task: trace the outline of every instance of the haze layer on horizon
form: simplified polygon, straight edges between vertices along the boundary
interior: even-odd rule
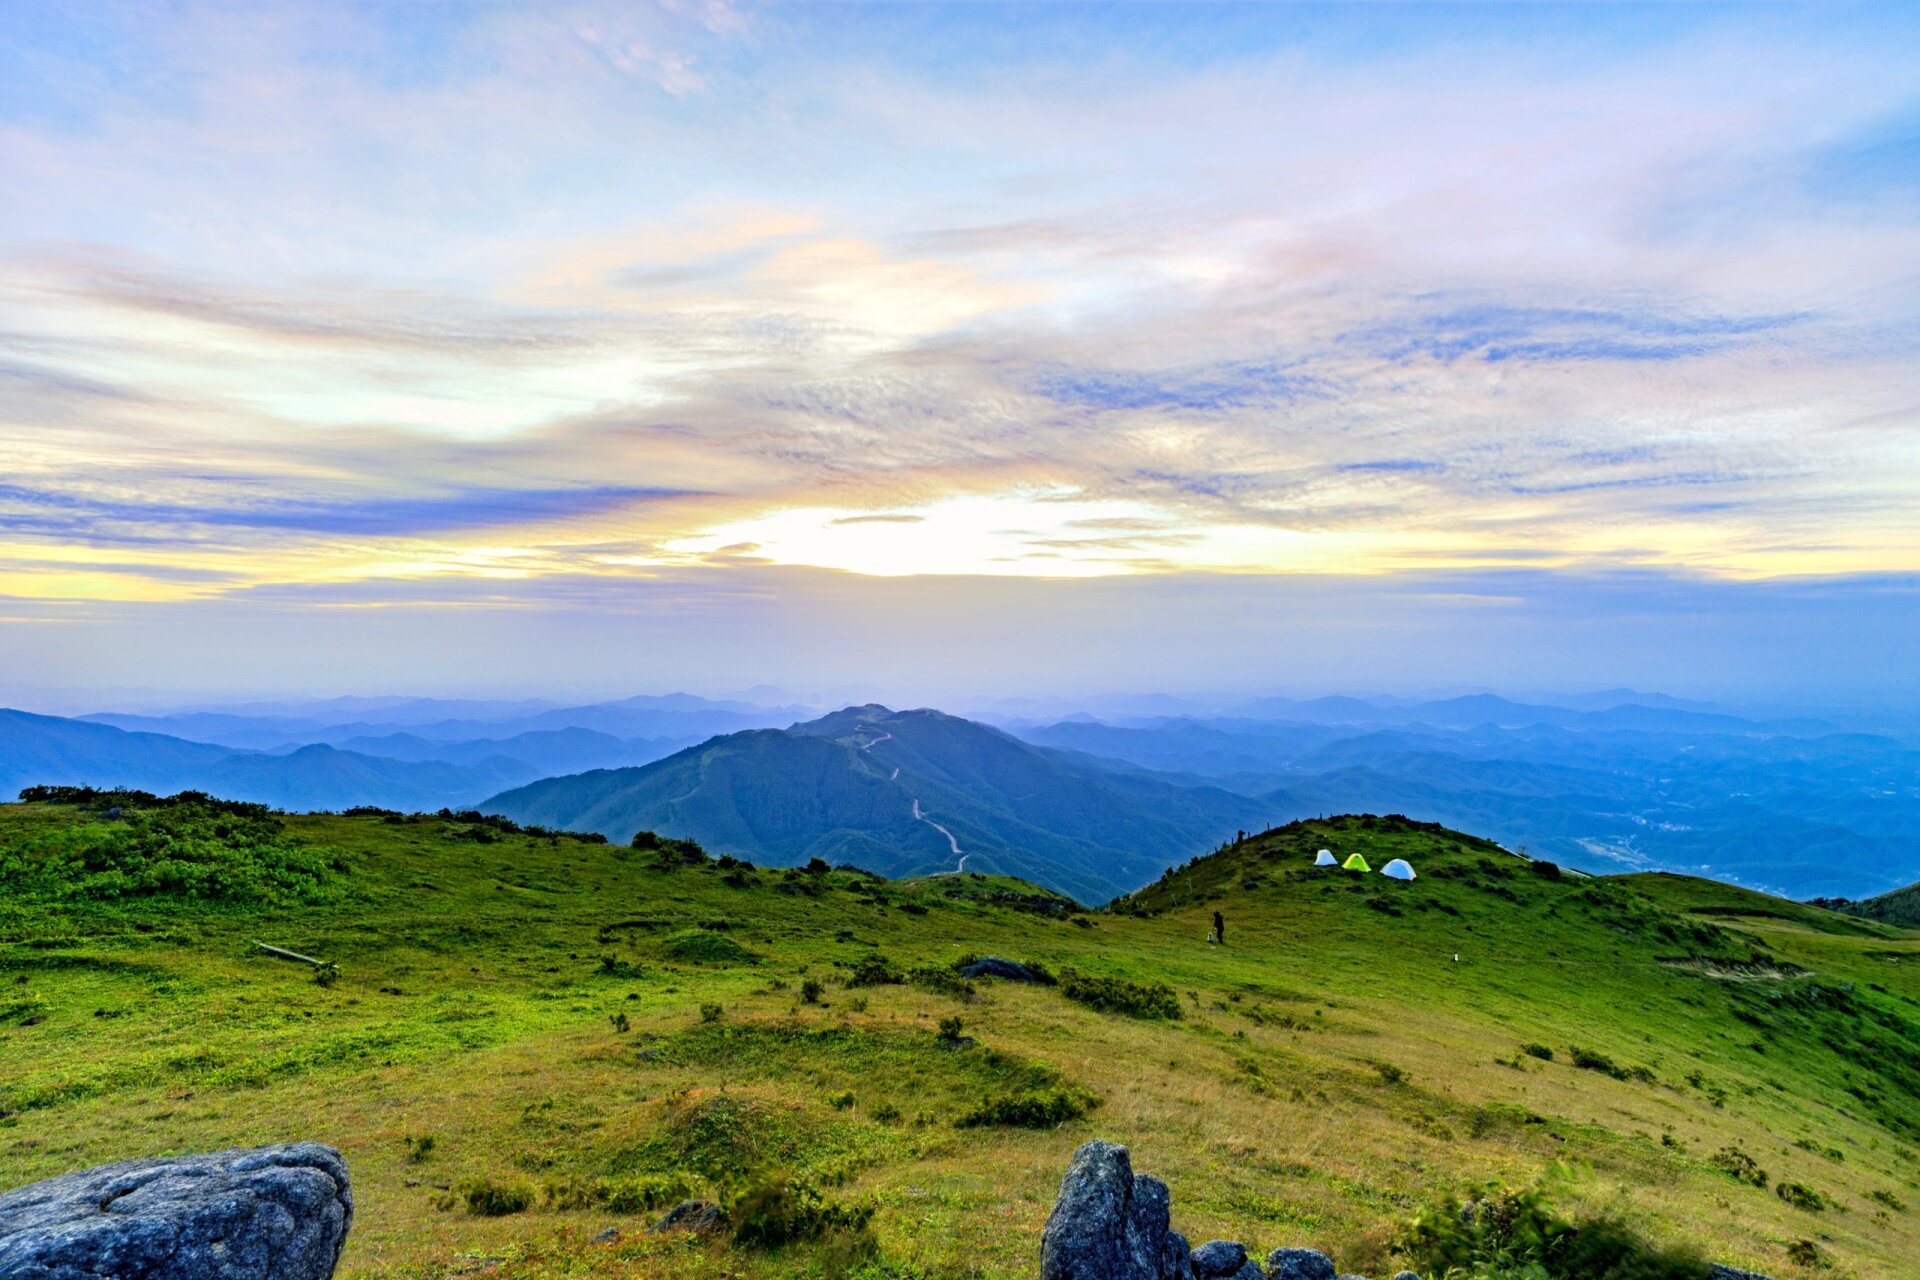
[[[13,685],[309,693],[871,683],[947,696],[1037,690],[1638,684],[1692,696],[1917,697],[1920,583],[1920,21],[1911,7],[760,6],[707,2],[633,5],[43,5],[16,12],[0,44],[0,645]]]

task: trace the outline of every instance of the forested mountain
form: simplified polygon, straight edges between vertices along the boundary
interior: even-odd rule
[[[869,704],[780,730],[755,730],[720,737],[647,766],[548,779],[495,796],[481,807],[524,822],[603,833],[623,842],[641,828],[694,839],[716,851],[775,865],[797,865],[816,857],[897,876],[964,868],[1017,875],[1099,902],[1264,820],[1265,805],[1212,787],[1187,787],[1033,746],[991,727],[929,710],[899,712]]]

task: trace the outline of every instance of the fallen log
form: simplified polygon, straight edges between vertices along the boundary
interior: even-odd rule
[[[255,941],[254,945],[260,950],[276,957],[308,964],[317,968],[329,966],[331,962],[325,961],[261,942]]]

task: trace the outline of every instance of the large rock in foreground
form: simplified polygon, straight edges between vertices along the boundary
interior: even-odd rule
[[[352,1204],[346,1163],[337,1150],[311,1142],[183,1157],[130,1161],[81,1171],[0,1194],[0,1280],[327,1280],[332,1276],[351,1223]]]
[[[1165,1185],[1156,1178],[1133,1175],[1126,1146],[1094,1139],[1078,1149],[1066,1173],[1042,1237],[1041,1268],[1042,1280],[1187,1280],[1191,1273],[1185,1239],[1170,1231],[1170,1195]]]

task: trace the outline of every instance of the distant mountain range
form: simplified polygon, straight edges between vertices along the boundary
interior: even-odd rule
[[[1123,761],[1259,798],[1273,811],[1294,816],[1355,812],[1394,812],[1485,833],[1503,842],[1588,871],[1671,870],[1718,877],[1785,894],[1873,895],[1920,877],[1920,740],[1913,735],[1846,732],[1818,720],[1758,721],[1693,708],[1620,706],[1589,710],[1529,706],[1489,697],[1379,708],[1367,719],[1346,699],[1316,708],[1335,722],[1162,718],[1117,725],[1079,720],[1019,729],[1026,741]]]
[[[422,810],[465,805],[492,789],[526,779],[528,766],[496,757],[461,766],[437,761],[408,762],[343,751],[321,744],[299,747],[283,754],[242,751],[155,733],[129,732],[102,724],[0,709],[0,793],[10,797],[26,786],[42,783],[126,787],[163,793],[190,789],[297,810],[336,809],[362,805]]]
[[[646,766],[548,779],[495,796],[480,807],[521,821],[597,832],[623,842],[640,829],[697,839],[711,849],[774,865],[798,865],[814,857],[898,876],[965,870],[1014,874],[1097,903],[1152,879],[1169,865],[1219,846],[1239,829],[1266,825],[1261,803],[1212,786],[1180,786],[1141,771],[1025,743],[997,729],[932,710],[897,711],[869,704],[782,729],[724,735]]]
[[[622,841],[642,826],[693,836],[717,849],[772,864],[816,855],[896,874],[952,867],[959,855],[1084,896],[1103,897],[1250,826],[1338,812],[1392,812],[1472,830],[1583,870],[1665,869],[1723,878],[1781,894],[1867,899],[1920,879],[1920,726],[1889,712],[1772,719],[1627,689],[1531,702],[1484,694],[1426,700],[1380,697],[1189,699],[1152,695],[1093,704],[1100,710],[1033,719],[1038,703],[1002,703],[998,728],[948,715],[858,706],[820,718],[811,710],[673,694],[584,703],[377,698],[217,707],[147,717],[106,712],[77,719],[0,712],[0,796],[34,783],[121,784],[159,791],[196,788],[293,809],[474,807],[493,798],[531,821],[596,829]]]

